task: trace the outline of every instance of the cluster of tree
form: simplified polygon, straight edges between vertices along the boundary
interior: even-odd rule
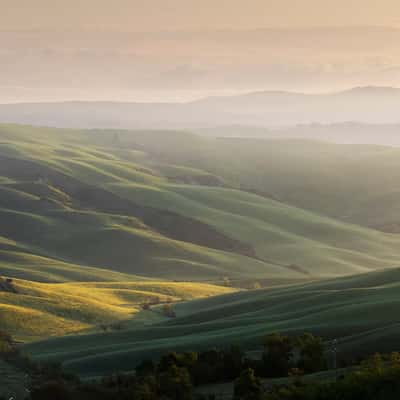
[[[306,383],[299,378],[290,384],[286,384],[273,387],[267,392],[262,388],[256,393],[256,397],[251,394],[251,390],[242,389],[238,382],[235,387],[236,400],[345,400],[352,400],[356,399],[369,400],[396,400],[400,398],[400,353],[394,353],[386,357],[377,354],[361,364],[360,368],[355,371],[328,382],[319,382]],[[254,382],[250,382],[249,388],[254,388]]]
[[[262,361],[261,371],[256,370],[261,376],[270,377],[281,377],[288,376],[291,372],[302,373],[311,373],[320,371],[326,368],[326,359],[324,355],[324,345],[322,339],[311,334],[307,333],[297,337],[290,337],[277,333],[266,336],[264,343],[264,351]]]
[[[188,374],[191,383],[195,386],[211,383],[230,381],[236,378],[244,367],[246,361],[243,353],[239,347],[232,346],[230,349],[224,350],[213,349],[201,352],[191,352],[179,353],[171,352],[165,355],[156,363],[152,361],[145,361],[136,367],[136,376],[142,376],[157,375],[166,371],[173,366],[183,370]]]
[[[173,366],[164,372],[155,375],[137,376],[133,374],[119,374],[104,378],[99,382],[89,382],[85,383],[63,379],[55,379],[49,380],[44,383],[33,388],[31,394],[31,400],[112,400],[116,399],[123,400],[149,400],[170,399],[189,400],[193,399],[192,385],[190,381],[190,377],[184,369]]]
[[[292,374],[300,374],[317,372],[326,369],[326,362],[323,342],[321,338],[308,334],[292,338],[278,333],[274,333],[266,337],[263,344],[264,348],[261,360],[247,357],[244,352],[237,346],[233,346],[228,349],[213,349],[200,352],[170,353],[161,358],[157,365],[148,360],[136,368],[137,375],[143,375],[144,371],[150,374],[154,374],[165,369],[165,365],[175,365],[180,368],[184,368],[188,372],[192,382],[195,386],[205,384],[231,381],[239,377],[243,371],[250,369],[254,371],[257,376],[269,378],[280,377],[286,377]]]
[[[282,383],[266,387],[250,367],[241,371],[234,384],[233,400],[352,400],[356,399],[371,400],[397,400],[400,396],[400,354],[394,352],[391,356],[384,357],[379,354],[364,362],[357,370],[340,377],[336,381],[334,374],[329,381],[304,381],[300,376],[293,379],[288,379]],[[157,400],[162,399],[195,400],[209,400],[200,395],[194,396],[190,374],[186,367],[181,367],[177,365],[182,363],[188,365],[193,364],[193,353],[188,353],[177,355],[172,353],[163,357],[157,365],[150,362],[142,363],[137,374],[110,376],[97,383],[72,383],[66,380],[54,379],[32,391],[31,400],[109,400],[117,398],[124,400]]]
[[[233,346],[228,349],[215,349],[199,352],[169,353],[164,355],[156,362],[150,360],[144,361],[136,367],[136,374],[111,376],[106,378],[100,383],[88,385],[77,385],[73,386],[60,382],[51,382],[34,390],[32,394],[32,400],[51,398],[50,394],[57,390],[61,393],[58,398],[69,399],[91,398],[91,392],[96,400],[111,398],[149,400],[163,398],[171,400],[189,400],[193,398],[193,387],[208,384],[220,382],[230,382],[236,379],[235,395],[238,399],[249,390],[254,396],[263,395],[262,386],[257,376],[266,377],[286,377],[294,371],[314,372],[325,368],[322,340],[309,334],[294,338],[278,334],[266,336],[264,343],[263,357],[259,359],[246,358],[244,353],[238,346]]]
[[[303,380],[302,374],[318,371],[325,367],[322,343],[321,339],[308,334],[293,338],[278,334],[268,335],[263,343],[265,347],[262,360],[249,360],[237,346],[226,350],[211,350],[200,352],[170,353],[163,356],[158,362],[146,361],[137,366],[135,374],[120,374],[107,377],[95,382],[80,382],[77,377],[65,373],[59,365],[34,363],[20,353],[8,333],[0,332],[0,356],[30,374],[34,383],[31,392],[31,400],[111,400],[117,398],[123,400],[206,400],[200,395],[194,395],[193,388],[197,385],[234,380],[233,400],[351,400],[355,399],[372,400],[392,400],[400,398],[400,353],[394,353],[388,356],[376,355],[362,363],[358,369],[337,378],[334,373],[329,381],[314,382]],[[278,377],[291,376],[291,379],[285,379],[278,385],[265,387],[259,376]],[[256,372],[257,367],[261,373]]]
[[[0,291],[15,293],[18,293],[17,289],[15,288],[13,279],[11,278],[6,278],[0,277]]]

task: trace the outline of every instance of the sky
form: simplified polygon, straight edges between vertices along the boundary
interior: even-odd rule
[[[200,0],[0,0],[0,102],[72,100],[158,101],[185,100],[215,94],[235,93],[257,90],[281,90],[315,92],[339,90],[354,86],[371,85],[400,86],[400,58],[398,47],[400,36],[400,2],[396,0]]]
[[[1,8],[0,22],[3,29],[24,29],[80,28],[113,29],[135,31],[180,30],[201,29],[252,29],[256,27],[291,27],[368,25],[391,26],[400,26],[400,3],[396,0],[229,0],[29,0],[0,0]]]

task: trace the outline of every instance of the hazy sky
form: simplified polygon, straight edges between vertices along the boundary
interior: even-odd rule
[[[0,24],[4,28],[64,28],[83,27],[110,28],[137,31],[148,31],[170,29],[216,28],[245,29],[259,27],[289,27],[369,25],[400,26],[400,2],[396,0],[1,0]]]
[[[218,93],[231,93],[262,89],[308,91],[331,91],[359,85],[383,85],[400,86],[400,0],[392,0],[139,0],[0,0],[0,102],[76,99],[129,100],[180,100]]]

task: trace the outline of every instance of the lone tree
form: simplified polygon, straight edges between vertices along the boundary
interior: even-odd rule
[[[168,398],[175,400],[192,400],[192,385],[190,375],[186,368],[181,368],[173,364],[164,372],[160,373],[159,377],[158,377],[160,393]]]
[[[287,376],[292,365],[293,353],[293,342],[289,337],[278,333],[274,333],[267,336],[264,341],[264,345],[263,362],[266,376],[275,377],[280,377]]]
[[[234,400],[259,400],[263,399],[265,391],[259,378],[256,377],[253,369],[249,368],[242,372],[240,376],[235,380],[234,387]]]
[[[324,345],[322,340],[320,337],[316,337],[309,333],[306,333],[298,338],[296,341],[296,346],[299,350],[299,359],[297,365],[297,367],[304,371],[306,373],[311,373],[320,371],[326,368],[326,361],[324,355]]]
[[[175,318],[176,316],[176,314],[171,305],[172,304],[166,304],[162,307],[162,311],[164,315],[170,318]]]

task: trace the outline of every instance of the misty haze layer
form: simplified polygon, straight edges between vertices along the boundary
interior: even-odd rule
[[[250,91],[275,90],[310,92],[331,92],[357,86],[400,86],[400,54],[397,49],[400,38],[400,30],[391,28],[357,27],[338,28],[295,28],[275,29],[170,31],[141,33],[137,32],[105,30],[15,30],[0,31],[0,102],[60,101],[71,100],[134,101],[186,101],[217,94],[236,94]]]
[[[377,87],[359,87],[351,90],[329,94],[314,95],[286,92],[256,92],[238,96],[211,97],[189,103],[140,103],[94,102],[33,103],[0,105],[0,119],[4,122],[74,128],[160,129],[199,129],[214,136],[271,136],[271,132],[262,131],[262,128],[280,128],[275,136],[304,137],[325,139],[324,135],[320,136],[318,126],[312,126],[312,130],[307,125],[324,124],[339,124],[339,128],[343,134],[343,127],[357,136],[360,125],[367,129],[373,130],[375,138],[371,143],[382,143],[376,139],[388,128],[391,133],[399,122],[398,107],[400,103],[400,89]],[[297,130],[282,131],[283,127],[295,126]],[[378,126],[390,124],[390,128]]]

